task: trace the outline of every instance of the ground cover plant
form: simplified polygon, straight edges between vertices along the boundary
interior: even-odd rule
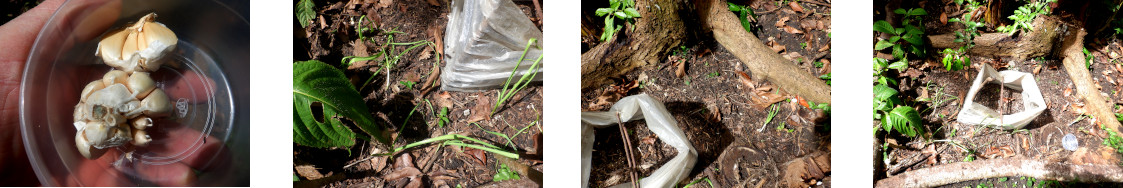
[[[512,78],[507,89],[486,90],[475,92],[447,92],[440,89],[440,75],[445,64],[444,49],[445,26],[448,21],[450,1],[403,1],[386,0],[370,2],[303,0],[294,2],[294,120],[293,185],[300,187],[474,187],[487,186],[510,187],[540,187],[543,167],[541,141],[542,84],[519,77]],[[516,6],[541,29],[541,1],[515,1]],[[540,66],[541,58],[527,56],[521,66]]]
[[[874,2],[873,52],[875,73],[872,77],[874,109],[874,137],[875,184],[879,187],[921,186],[966,187],[1119,186],[1111,183],[1121,181],[1109,173],[1122,169],[1118,141],[1120,105],[1123,101],[1122,87],[1123,67],[1120,63],[1123,44],[1114,36],[1115,18],[1119,13],[1115,1],[1093,2],[1058,2],[1051,0],[967,0],[914,2],[910,1],[880,0]],[[974,99],[965,98],[969,88],[984,65],[1001,71],[1008,70],[1032,73],[1046,102],[1046,110],[1021,129],[1005,130],[961,123],[957,119],[965,101],[972,100],[1005,115],[1025,110],[1021,90],[985,83]],[[905,38],[895,28],[918,28],[923,45],[915,47],[921,51],[898,51],[889,47],[914,43],[893,42],[896,37]],[[899,119],[876,114],[901,114]],[[1074,149],[1064,149],[1063,144],[1075,145]],[[921,56],[935,51],[939,56]],[[917,8],[928,14],[917,16]],[[909,113],[894,113],[898,108]],[[1068,135],[1074,140],[1063,140]]]
[[[606,111],[622,97],[646,93],[666,106],[698,154],[698,160],[684,179],[673,187],[830,187],[829,130],[831,57],[830,52],[830,1],[819,0],[719,1],[706,0],[689,2],[666,0],[636,1],[636,7],[641,16],[634,19],[633,30],[623,29],[614,33],[615,37],[601,42],[600,36],[607,31],[596,9],[609,6],[608,2],[587,1],[582,3],[582,111]],[[631,172],[635,172],[640,179],[647,176],[678,154],[674,148],[664,143],[641,121],[623,122],[624,132],[616,127],[596,130],[588,187],[607,187],[632,182]],[[628,152],[623,148],[634,148],[634,168],[626,162]],[[787,67],[785,72],[760,71],[762,66]],[[763,51],[743,51],[753,45],[759,45]],[[714,28],[712,33],[699,28]],[[804,87],[791,87],[796,83]]]

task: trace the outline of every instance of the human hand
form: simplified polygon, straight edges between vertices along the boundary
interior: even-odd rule
[[[68,29],[67,36],[45,36],[44,40],[58,40],[45,45],[64,50],[79,42],[83,43],[97,40],[117,19],[121,11],[120,0],[73,0],[65,7],[61,7],[65,0],[48,0],[0,27],[0,50],[0,66],[7,67],[0,70],[0,91],[8,91],[0,94],[0,170],[0,179],[7,186],[33,186],[39,184],[28,159],[20,129],[20,86],[25,63],[36,39],[46,22],[61,8],[70,11],[59,11],[53,19]],[[140,160],[120,166],[112,166],[126,153],[118,149],[112,149],[104,156],[96,160],[90,160],[80,157],[67,168],[66,177],[44,177],[49,181],[71,186],[85,185],[120,186],[154,185],[177,186],[191,186],[199,176],[224,176],[232,171],[222,167],[229,166],[230,155],[215,137],[203,136],[199,131],[171,122],[162,122],[153,127],[152,137],[165,141],[142,148],[135,148],[138,152],[164,156],[178,154],[189,147],[193,151],[179,156],[180,161],[159,165],[144,162]],[[186,93],[193,90],[182,90],[183,85],[204,85],[189,82],[214,82],[188,71],[185,78],[170,81],[165,89],[170,97],[197,96]],[[60,150],[77,148],[71,146]]]

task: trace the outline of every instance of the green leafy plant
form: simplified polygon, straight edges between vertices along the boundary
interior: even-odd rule
[[[720,73],[718,72],[711,72],[713,73],[708,73],[707,76],[708,78],[712,78],[720,76]]]
[[[756,22],[756,16],[750,6],[744,5],[739,5],[732,3],[727,2],[729,10],[737,14],[741,24],[747,33],[752,33],[752,29],[753,25],[752,24]]]
[[[881,121],[882,129],[890,134],[894,130],[908,137],[924,136],[926,132],[923,126],[922,120],[918,112],[913,107],[901,105],[903,104],[897,95],[898,91],[887,86],[879,84],[874,86],[873,90],[874,96],[874,119]]]
[[[316,12],[313,9],[315,3],[311,0],[300,0],[295,6],[295,15],[298,22],[300,23],[302,28],[304,28],[311,23],[312,19],[316,16]]]
[[[817,68],[822,68],[824,65],[824,63],[820,61],[815,61],[817,62],[813,62],[813,65]]]
[[[513,69],[510,75],[503,85],[502,89],[498,91],[497,100],[492,109],[491,115],[494,115],[502,105],[519,91],[524,88],[537,76],[541,61],[543,57],[540,55],[529,68],[530,74],[524,74],[515,82],[511,82],[525,58],[526,53],[531,46],[538,40],[532,37],[528,42],[516,65]]]
[[[445,125],[450,123],[450,119],[448,118],[449,110],[447,107],[442,107],[438,114],[437,113],[438,120],[438,124],[440,127],[444,127]]]
[[[712,182],[707,178],[703,177],[703,178],[696,180],[695,180],[690,183],[683,186],[682,188],[688,188],[694,185],[694,184],[699,183],[702,181],[706,181],[710,186],[711,187],[715,187]]]
[[[820,75],[819,78],[825,80],[826,82],[826,84],[831,85],[831,74],[833,73],[828,73],[826,74]]]
[[[1100,125],[1101,129],[1102,129],[1110,135],[1106,138],[1105,138],[1102,144],[1109,147],[1114,149],[1119,153],[1123,154],[1123,137],[1122,137],[1116,133],[1116,131],[1106,127],[1107,126]],[[1118,113],[1117,116],[1119,115]]]
[[[1008,19],[1013,20],[1015,24],[1011,25],[1001,26],[997,28],[997,31],[1007,33],[1011,35],[1015,34],[1018,31],[1033,31],[1032,24],[1033,20],[1038,16],[1044,14],[1050,14],[1050,10],[1046,5],[1053,2],[1057,0],[1033,0],[1033,1],[1022,6],[1015,10],[1014,15],[1009,16]]]
[[[294,110],[293,141],[299,145],[322,148],[351,146],[355,144],[354,137],[377,141],[385,144],[390,143],[381,126],[375,124],[364,102],[358,92],[341,71],[329,65],[316,60],[297,62],[293,64],[293,96]],[[355,134],[342,119],[348,118],[361,130],[370,135]]]
[[[903,62],[904,66],[907,66],[908,58],[906,51],[919,57],[925,57],[926,53],[924,47],[924,38],[923,40],[924,31],[917,24],[921,23],[920,16],[928,15],[926,11],[920,8],[914,8],[909,10],[901,9],[894,10],[895,12],[904,16],[901,24],[905,27],[898,28],[894,27],[888,22],[884,20],[879,20],[874,23],[874,30],[878,32],[887,33],[893,35],[888,39],[880,39],[875,45],[875,50],[891,49],[893,57],[899,62]]]
[[[385,73],[386,82],[384,85],[388,87],[390,84],[390,74],[392,67],[396,66],[401,60],[403,55],[418,47],[425,46],[436,48],[432,42],[426,40],[422,40],[404,43],[394,42],[395,36],[397,34],[404,34],[403,32],[392,30],[387,30],[382,32],[382,35],[386,35],[386,43],[379,47],[378,46],[379,52],[371,56],[366,57],[352,56],[347,56],[341,59],[341,66],[348,67],[353,63],[365,61],[378,61],[381,66],[369,77],[359,89],[363,89],[379,74],[385,69]],[[396,52],[397,46],[408,46],[404,51]],[[440,61],[440,54],[437,54],[435,61],[439,63]]]
[[[944,57],[942,60],[943,65],[945,66],[946,70],[950,71],[954,71],[961,70],[970,65],[972,60],[967,56],[965,47],[961,47],[954,49],[949,48],[943,50]]]
[[[620,19],[626,23],[633,23],[635,18],[641,17],[640,13],[635,8],[635,4],[634,0],[609,0],[610,4],[610,8],[598,8],[595,13],[596,15],[605,17],[605,27],[600,38],[601,41],[606,41],[614,36],[624,25],[616,25],[616,19]]]
[[[493,177],[493,181],[497,182],[501,181],[512,180],[516,180],[520,179],[519,175],[514,171],[509,169],[507,165],[505,164],[500,164],[499,168],[497,168],[496,173]]]
[[[766,125],[771,122],[772,119],[777,115],[778,111],[779,111],[778,106],[774,105],[771,105],[770,109],[764,123]]]
[[[1091,69],[1091,64],[1095,63],[1094,62],[1094,56],[1087,48],[1083,48],[1082,51],[1085,56],[1086,63],[1086,67],[1087,69]]]
[[[416,82],[410,81],[399,81],[399,84],[401,84],[407,89],[412,89]]]

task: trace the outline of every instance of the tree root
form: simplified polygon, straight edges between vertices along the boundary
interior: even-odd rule
[[[1062,24],[1056,20],[1044,16],[1040,16],[1033,21],[1034,30],[1029,32],[1020,31],[1015,35],[1011,36],[1005,33],[984,33],[974,39],[975,46],[969,49],[969,54],[975,56],[1006,57],[1011,57],[1019,61],[1048,55],[1054,48],[1055,43],[1060,39],[1063,34],[1062,31],[1066,31],[1070,26]],[[957,48],[966,44],[963,42],[953,42],[956,38],[954,32],[949,34],[933,35],[927,36],[933,48],[939,49],[948,48]]]
[[[1047,161],[1023,159],[1006,158],[1008,159],[994,159],[955,163],[922,169],[910,171],[878,181],[875,187],[931,187],[972,180],[991,178],[1022,176],[1045,180],[1092,182],[1123,182],[1123,167],[1115,165],[1078,165]]]
[[[772,50],[756,37],[746,32],[735,15],[727,9],[725,0],[700,0],[694,2],[704,27],[712,31],[714,39],[745,64],[755,79],[766,79],[788,92],[800,96],[809,101],[820,103],[829,103],[831,98],[830,87],[816,77],[804,71]]]
[[[636,1],[636,8],[643,16],[636,19],[635,28],[625,27],[611,39],[598,44],[581,55],[581,86],[583,90],[592,87],[604,84],[608,78],[620,76],[635,68],[664,61],[666,53],[683,42],[686,35],[684,23],[679,14],[684,8],[679,1],[669,0],[658,0],[654,1]]]
[[[1103,97],[1095,86],[1092,76],[1086,67],[1084,54],[1082,54],[1084,37],[1087,33],[1084,29],[1073,28],[1066,37],[1062,48],[1063,56],[1063,66],[1076,87],[1077,92],[1079,97],[1085,100],[1085,111],[1097,119],[1097,122],[1114,132],[1119,133],[1120,122],[1116,121],[1116,117],[1112,111],[1113,103]]]

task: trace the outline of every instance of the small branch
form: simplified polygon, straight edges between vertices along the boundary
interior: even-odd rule
[[[637,188],[640,187],[638,175],[636,169],[637,169],[636,164],[632,150],[631,142],[624,125],[620,118],[620,113],[616,112],[616,116],[619,129],[623,139],[625,147],[625,152],[629,169],[627,169],[629,175],[632,180],[633,187]]]
[[[1022,176],[1045,180],[1093,182],[1123,182],[1123,167],[1112,165],[1079,165],[1038,160],[1006,158],[1002,159],[979,160],[971,162],[964,162],[948,164],[911,171],[881,180],[876,183],[876,187],[931,187],[972,180],[992,178]]]

